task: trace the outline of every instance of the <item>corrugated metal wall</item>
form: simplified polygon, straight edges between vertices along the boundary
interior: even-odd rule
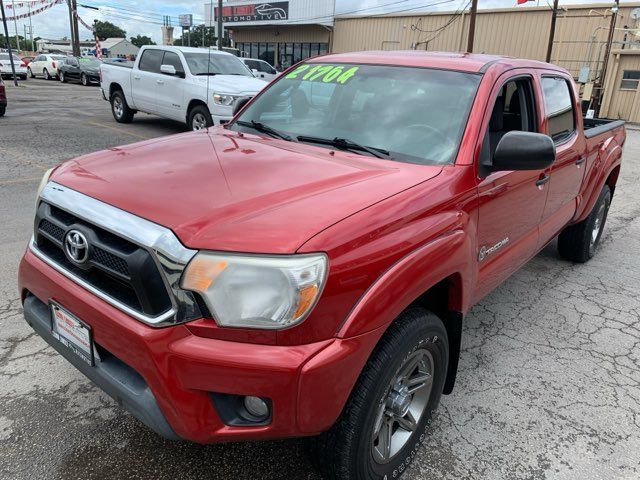
[[[338,52],[369,50],[412,49],[415,44],[417,49],[428,50],[462,51],[466,49],[469,13],[440,12],[429,14],[404,16],[394,15],[371,17],[337,17],[333,42],[333,51]],[[551,17],[550,8],[539,7],[480,10],[477,17],[474,51],[492,54],[500,54],[540,60],[545,60]],[[552,61],[570,70],[576,78],[581,67],[590,65],[593,79],[600,69],[611,18],[610,4],[564,5],[558,15]],[[618,13],[617,26],[640,27],[637,21],[630,18],[632,9],[640,7],[640,3],[624,3]],[[624,31],[616,30],[615,42],[623,42]]]
[[[635,90],[625,89],[620,88],[624,70],[631,70],[640,71],[640,51],[613,51],[607,71],[608,71],[605,87],[605,94],[600,114],[609,118],[616,118],[623,119],[636,123],[640,122],[640,82]]]

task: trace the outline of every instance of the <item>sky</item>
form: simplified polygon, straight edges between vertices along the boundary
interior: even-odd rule
[[[176,16],[182,13],[194,13],[194,23],[204,22],[204,1],[173,0],[78,0],[79,4],[101,7],[99,11],[80,7],[79,12],[82,19],[90,24],[96,19],[109,21],[123,28],[127,33],[127,37],[135,36],[139,34],[148,36],[158,43],[161,39],[162,15]],[[415,8],[412,12],[443,10],[456,10],[461,0],[454,0],[437,6],[423,7],[439,0],[336,0],[336,10],[337,14],[363,10],[363,14],[375,14]],[[32,17],[34,36],[46,38],[56,38],[69,37],[69,26],[68,9],[65,1],[40,14]],[[515,0],[479,0],[479,8],[510,7],[515,5]],[[602,0],[561,0],[560,3],[602,3]],[[28,19],[18,20],[18,34],[24,35],[23,25],[28,23]],[[90,31],[80,25],[82,40],[92,37]],[[8,34],[15,35],[14,22],[10,22]],[[7,18],[12,16],[12,10],[7,10]],[[9,4],[14,0],[4,0],[5,4]],[[20,14],[26,9],[16,9]],[[24,0],[15,0],[16,3]]]

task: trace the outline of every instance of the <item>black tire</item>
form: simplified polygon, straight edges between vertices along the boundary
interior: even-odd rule
[[[82,73],[81,76],[81,82],[83,86],[89,86],[88,76],[87,78],[86,74]]]
[[[48,69],[44,68],[43,71],[43,75],[45,80],[51,80],[52,78],[52,77],[49,72]]]
[[[611,189],[605,184],[590,214],[586,219],[579,223],[568,227],[559,235],[558,242],[558,247],[560,255],[567,260],[579,263],[585,263],[594,256],[602,236],[611,202]]]
[[[35,74],[32,71],[30,67],[28,67],[28,76],[33,79],[34,78],[36,78]]]
[[[116,90],[112,95],[110,101],[114,118],[118,123],[131,123],[133,119],[135,113],[128,105],[124,93],[120,90]]]
[[[67,80],[65,75],[64,72],[60,72],[59,74],[59,78],[60,82],[65,83],[67,83]]]
[[[0,117],[3,117],[5,115],[6,111],[6,107],[0,107]]]
[[[187,127],[191,130],[196,131],[211,127],[213,125],[213,121],[209,110],[206,106],[202,105],[197,105],[191,109],[188,115]]]
[[[311,446],[314,463],[329,480],[373,480],[396,479],[404,472],[415,456],[426,435],[432,412],[438,407],[445,381],[448,362],[448,341],[445,328],[440,318],[421,308],[411,308],[400,315],[379,342],[364,368],[339,419],[333,427],[315,440]],[[431,389],[426,392],[427,384],[420,391],[423,395],[421,406],[417,409],[423,413],[412,424],[415,430],[406,430],[395,420],[400,414],[391,414],[389,403],[395,392],[399,392],[397,380],[402,369],[411,369],[407,366],[419,355],[427,355],[423,352],[428,352],[432,366]],[[380,450],[384,450],[382,443],[383,430],[388,431],[390,427],[393,436],[399,431],[402,436],[395,453],[391,452],[386,462],[380,456]],[[406,375],[421,375],[420,363]],[[410,406],[419,393],[410,394]],[[407,402],[399,402],[406,407]]]

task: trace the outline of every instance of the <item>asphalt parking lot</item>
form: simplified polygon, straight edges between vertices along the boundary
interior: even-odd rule
[[[622,172],[599,253],[588,265],[574,265],[560,260],[553,244],[472,310],[466,320],[458,384],[453,394],[443,399],[433,423],[433,430],[407,475],[406,479],[640,479],[640,188],[640,131],[629,130]],[[205,446],[167,442],[157,437],[115,404],[36,336],[23,320],[16,283],[18,262],[31,234],[36,189],[43,171],[61,161],[104,148],[184,131],[184,125],[140,114],[131,126],[116,124],[98,89],[37,79],[22,83],[21,88],[7,85],[9,104],[6,117],[0,119],[0,413],[0,478],[7,479],[254,479],[318,479],[304,453],[302,440]]]

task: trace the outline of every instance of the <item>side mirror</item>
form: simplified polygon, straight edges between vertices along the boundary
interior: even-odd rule
[[[246,97],[239,100],[238,100],[233,109],[233,116],[235,116],[251,99],[250,97]]]
[[[542,170],[548,167],[555,161],[556,155],[555,146],[552,139],[547,135],[537,133],[518,131],[512,131],[505,134],[499,142],[493,156],[491,170],[495,171],[518,170]]]
[[[180,78],[184,78],[184,76],[183,72],[178,72],[173,65],[161,65],[160,69],[161,73],[168,75],[182,77]]]

